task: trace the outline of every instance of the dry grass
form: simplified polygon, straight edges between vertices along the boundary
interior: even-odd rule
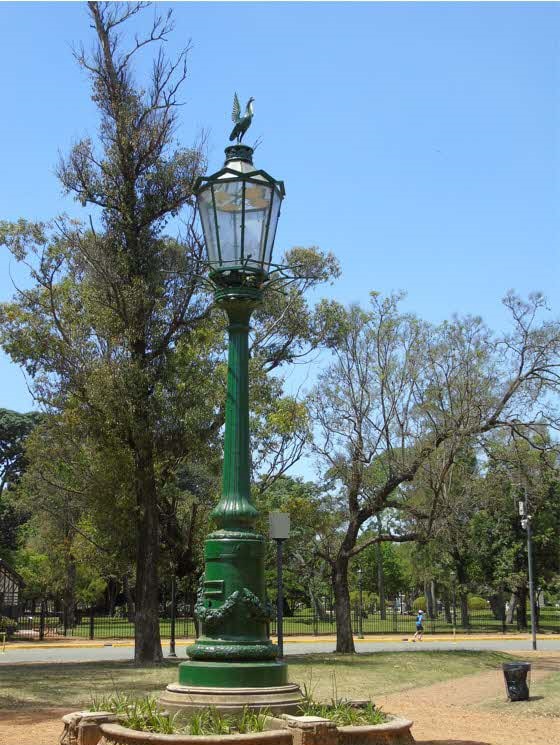
[[[375,701],[375,696],[405,689],[426,686],[436,682],[497,668],[505,661],[513,659],[510,655],[494,652],[445,651],[439,652],[416,651],[393,653],[388,652],[347,656],[328,654],[290,657],[290,679],[311,690],[316,699],[326,701],[337,695],[343,697],[370,697]],[[128,662],[66,663],[4,665],[0,666],[0,709],[18,709],[22,707],[45,708],[64,705],[70,709],[86,707],[93,697],[120,691],[139,697],[161,692],[166,685],[177,679],[176,662],[167,661],[160,666],[139,668]]]

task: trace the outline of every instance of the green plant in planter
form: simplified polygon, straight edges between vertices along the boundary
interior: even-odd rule
[[[212,708],[209,708],[196,713],[189,717],[188,730],[189,734],[194,735],[218,735],[241,734],[264,731],[267,711],[255,712],[245,708],[241,715],[237,715],[227,716]]]
[[[128,708],[122,721],[122,725],[131,729],[147,732],[152,732],[160,734],[175,734],[183,732],[184,729],[176,727],[175,718],[167,713],[163,713],[159,710],[157,700],[153,697],[146,697],[146,698],[134,701]]]
[[[116,693],[92,698],[88,708],[90,711],[97,712],[109,712],[115,714],[125,714],[132,705],[134,700],[126,694],[118,692]]]
[[[312,669],[311,671],[309,687],[305,682],[303,688],[303,701],[300,707],[300,715],[323,717],[332,721],[339,726],[346,726],[375,725],[385,723],[388,719],[381,709],[375,706],[372,702],[368,702],[364,705],[357,705],[345,699],[339,698],[335,672],[332,673],[332,698],[330,704],[313,701]]]
[[[387,720],[387,717],[381,709],[375,706],[372,702],[368,702],[363,706],[355,706],[352,702],[339,699],[340,700],[332,700],[330,704],[326,704],[317,702],[307,701],[302,705],[302,715],[321,717],[332,721],[339,726],[347,726],[351,725],[356,726],[384,724]]]
[[[164,734],[217,735],[241,734],[264,731],[267,711],[255,712],[245,708],[240,715],[227,716],[212,708],[193,713],[186,722],[159,710],[157,699],[150,697],[135,699],[120,692],[111,695],[94,698],[88,708],[92,711],[104,711],[120,715],[122,726],[139,731]]]

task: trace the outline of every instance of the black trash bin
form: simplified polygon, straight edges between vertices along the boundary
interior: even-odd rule
[[[529,699],[529,688],[531,664],[526,662],[516,662],[512,663],[506,663],[502,664],[507,696],[510,701],[521,701]]]

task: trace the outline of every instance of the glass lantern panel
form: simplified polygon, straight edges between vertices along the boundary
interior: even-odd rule
[[[209,263],[214,264],[218,264],[220,260],[218,238],[216,234],[216,226],[212,198],[211,187],[207,187],[197,195],[198,207],[204,233]]]
[[[272,187],[267,184],[256,184],[250,182],[246,184],[245,195],[244,251],[244,255],[250,265],[262,268],[266,261],[265,250],[265,242],[266,230],[272,195]]]
[[[276,231],[280,212],[281,198],[276,188],[273,192],[273,198],[268,231],[266,238],[265,257],[265,262],[269,265],[272,261],[272,253]]]
[[[242,202],[243,182],[218,182],[213,185],[221,254],[221,263],[227,265],[239,265],[243,259],[242,252],[241,230],[242,218]]]

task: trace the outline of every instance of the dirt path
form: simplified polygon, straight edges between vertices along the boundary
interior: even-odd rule
[[[34,709],[11,711],[0,711],[0,745],[57,745],[63,730],[61,717],[68,712],[68,707],[59,709],[55,708],[38,710]]]
[[[525,704],[509,704],[496,710],[488,707],[494,702],[505,701],[504,683],[501,671],[491,671],[381,697],[375,702],[386,711],[397,713],[414,721],[413,733],[419,745],[493,745],[560,745],[560,712],[554,717],[527,716]],[[555,672],[560,671],[560,656],[546,657],[532,659],[533,669],[531,679],[532,687]]]

